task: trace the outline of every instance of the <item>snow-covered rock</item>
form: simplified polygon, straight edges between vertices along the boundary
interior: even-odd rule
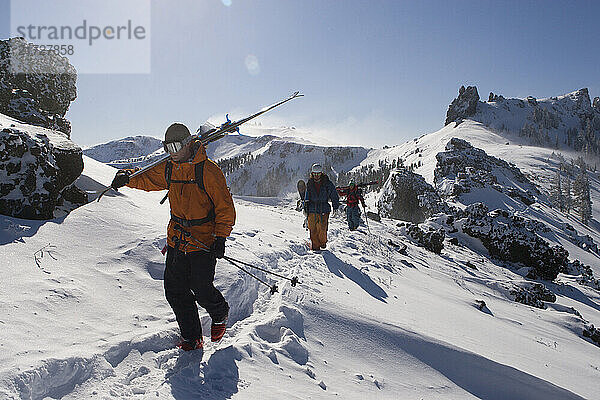
[[[66,58],[49,51],[44,51],[20,38],[13,38],[8,40],[0,40],[0,113],[7,115],[29,124],[60,131],[70,137],[71,129],[70,122],[64,118],[70,104],[76,97],[76,71]]]
[[[499,193],[522,202],[526,205],[530,205],[536,201],[535,194],[539,194],[538,189],[517,167],[495,157],[487,155],[485,151],[474,147],[467,141],[457,138],[452,138],[447,144],[444,152],[440,152],[436,154],[437,163],[434,173],[434,182],[440,193],[446,196],[459,196],[464,193],[470,193],[474,188],[487,189],[492,189]]]
[[[512,98],[506,98],[491,93],[487,102],[479,101],[476,87],[470,87],[465,90],[462,86],[458,97],[454,100],[449,108],[445,124],[455,121],[460,122],[467,119],[480,122],[494,131],[506,136],[511,135],[534,145],[551,147],[555,149],[561,149],[570,148],[583,153],[587,156],[591,154],[600,155],[600,145],[597,139],[600,134],[600,100],[591,101],[588,89],[584,88],[561,96],[539,99],[529,95],[526,99]]]
[[[525,281],[526,282],[515,283],[510,291],[510,295],[514,297],[514,301],[542,309],[546,308],[545,302],[550,302],[552,303],[556,301],[556,295],[546,288],[542,283]]]
[[[427,218],[436,213],[445,211],[447,207],[444,203],[434,187],[428,184],[423,177],[410,171],[405,168],[400,168],[392,172],[384,185],[380,196],[377,202],[377,207],[381,215],[385,217],[416,223],[421,223]]]
[[[54,217],[54,209],[65,201],[81,204],[86,201],[86,194],[72,185],[79,176],[83,168],[82,151],[64,133],[27,125],[0,114],[0,214],[8,215],[26,219],[50,219]]]
[[[504,210],[497,210],[490,212],[484,204],[476,203],[469,206],[459,213],[460,219],[456,222],[467,235],[480,240],[492,257],[513,263],[521,264],[530,269],[527,277],[549,280],[555,279],[562,268],[568,264],[569,252],[559,245],[550,246],[539,234],[550,231],[544,224],[516,216]]]
[[[461,86],[458,97],[452,101],[448,109],[445,124],[446,125],[452,122],[457,121],[473,116],[476,112],[480,97],[475,86],[469,86],[466,88]]]
[[[400,234],[408,237],[414,241],[417,245],[435,253],[439,255],[444,247],[443,242],[445,238],[445,233],[443,229],[434,229],[431,227],[425,226],[422,228],[416,224],[409,222],[401,222],[396,225],[400,228]]]

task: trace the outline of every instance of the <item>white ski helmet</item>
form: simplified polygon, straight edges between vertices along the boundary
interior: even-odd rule
[[[316,163],[312,165],[311,169],[311,173],[323,173],[323,168],[321,164],[317,163]]]

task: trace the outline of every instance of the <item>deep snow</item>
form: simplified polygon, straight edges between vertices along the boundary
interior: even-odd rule
[[[591,323],[600,327],[600,292],[577,283],[575,277],[562,275],[553,283],[545,283],[557,296],[557,302],[542,310],[511,301],[506,287],[525,278],[486,257],[481,242],[463,235],[456,246],[447,242],[438,256],[411,243],[392,220],[372,221],[351,233],[339,217],[331,222],[328,249],[318,254],[308,251],[302,213],[294,211],[295,198],[289,196],[272,198],[234,197],[238,218],[227,244],[227,254],[286,276],[298,276],[301,284],[296,287],[259,271],[256,275],[280,286],[280,293],[270,296],[267,288],[223,260],[218,261],[216,282],[231,305],[230,328],[220,345],[207,343],[204,351],[183,353],[173,347],[178,337],[177,327],[162,290],[164,259],[160,252],[165,242],[168,206],[158,204],[164,193],[149,193],[123,188],[57,219],[43,222],[0,217],[0,253],[5,284],[0,289],[0,399],[86,398],[238,399],[325,398],[561,399],[596,398],[600,387],[600,348],[581,337],[583,322],[574,310]],[[406,165],[421,160],[423,165],[415,170],[432,183],[436,157],[451,137],[461,137],[490,154],[513,163],[544,189],[556,168],[550,149],[528,146],[494,132],[478,122],[466,121],[389,149],[368,151],[360,166],[402,156]],[[599,243],[600,184],[593,174],[594,219],[589,227],[542,204],[526,207],[511,206],[513,212],[548,223],[554,230],[545,239],[561,244],[600,275],[599,256],[573,245],[564,229],[567,222]],[[116,170],[84,156],[85,170],[77,185],[91,193],[109,184]],[[245,152],[229,145],[220,149],[229,156]],[[205,335],[210,329],[210,318],[201,312]],[[394,244],[407,244],[407,254],[400,254]],[[377,198],[371,192],[366,200],[372,208]],[[487,307],[479,311],[476,300],[484,300]]]

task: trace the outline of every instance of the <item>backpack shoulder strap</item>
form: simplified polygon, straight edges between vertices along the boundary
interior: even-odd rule
[[[165,178],[167,185],[167,190],[169,190],[171,182],[172,170],[173,166],[171,162],[169,161],[167,161],[165,167]]]
[[[211,212],[214,213],[214,203],[212,199],[206,190],[204,182],[204,167],[205,161],[201,161],[195,165],[195,181],[199,188],[201,190],[206,194],[212,206]]]
[[[204,165],[205,161],[201,161],[195,165],[195,179],[196,183],[201,190],[205,192],[207,192],[206,191],[204,183]]]
[[[167,161],[165,165],[165,178],[167,185],[167,192],[163,198],[160,202],[160,205],[164,203],[168,197],[171,181],[172,169],[173,165],[172,165],[171,161]]]

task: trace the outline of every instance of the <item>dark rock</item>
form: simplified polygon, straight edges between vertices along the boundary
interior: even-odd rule
[[[600,329],[596,328],[595,328],[593,324],[589,324],[584,326],[582,334],[584,338],[589,338],[596,346],[600,347]]]
[[[537,187],[515,166],[495,157],[487,155],[482,149],[475,148],[467,141],[457,138],[451,138],[447,144],[444,152],[436,154],[437,163],[434,173],[434,183],[440,193],[446,196],[459,196],[464,193],[468,193],[474,188],[481,188],[488,187],[494,189],[527,205],[533,204],[536,200],[535,195],[539,193]],[[513,182],[521,183],[516,187]]]
[[[472,262],[468,261],[464,264],[468,267],[475,270],[479,270],[478,269]]]
[[[546,308],[545,302],[556,302],[556,296],[542,284],[537,282],[521,282],[521,283],[514,285],[514,287],[509,293],[514,297],[514,301],[542,309]]]
[[[84,166],[83,164],[82,151],[80,148],[69,148],[53,147],[53,156],[59,169],[58,178],[58,185],[61,187],[66,187],[72,183],[80,176]]]
[[[70,202],[74,204],[86,204],[88,201],[88,196],[86,192],[80,189],[74,185],[68,185],[61,193],[62,199]]]
[[[404,234],[416,242],[416,244],[424,248],[437,254],[440,254],[444,246],[443,243],[445,236],[445,232],[441,229],[437,230],[430,228],[426,230],[420,228],[418,225],[408,222],[403,228]]]
[[[526,99],[530,105],[537,106],[538,104],[536,98],[532,96],[528,96]]]
[[[379,214],[375,213],[376,212],[367,211],[366,215],[367,217],[368,218],[373,220],[377,222],[381,222],[381,218]]]
[[[455,238],[452,238],[448,241],[452,244],[456,246],[460,245],[459,244],[459,243],[458,239],[454,237]]]
[[[486,206],[481,203],[474,203],[459,213],[464,219],[462,225],[463,232],[480,240],[491,256],[500,260],[518,263],[530,268],[528,278],[536,279],[553,280],[568,263],[568,252],[563,247],[558,245],[552,247],[536,233],[548,232],[549,228],[540,222],[528,220],[513,215],[504,211],[488,213]]]
[[[459,95],[450,105],[448,109],[445,124],[446,125],[452,122],[472,116],[477,112],[477,105],[480,99],[477,90],[476,86],[469,86],[465,89],[462,85],[459,91]]]
[[[393,247],[400,253],[404,255],[406,255],[407,254],[406,249],[407,251],[407,247],[405,244],[401,243],[398,243],[400,244],[394,242],[390,239],[387,244]]]
[[[501,102],[505,100],[505,98],[501,95],[497,95],[492,92],[490,92],[488,100],[488,102]]]
[[[383,188],[383,193],[377,202],[377,206],[382,216],[385,217],[418,223],[422,222],[427,218],[436,213],[445,211],[447,207],[433,187],[427,183],[423,177],[404,168],[401,168],[391,173]]]
[[[32,134],[26,130],[29,125],[19,125],[19,127],[2,129],[0,133],[0,170],[6,171],[0,187],[0,214],[27,219],[52,219],[56,207],[61,201],[61,192],[66,186],[71,185],[80,174],[83,168],[82,154],[81,149],[70,141],[63,133],[47,130],[43,133]],[[36,132],[41,130],[37,127]]]
[[[37,47],[21,38],[15,38],[7,40],[0,40],[0,113],[7,115],[29,124],[60,131],[70,136],[71,129],[70,122],[64,118],[70,104],[76,97],[76,71],[66,58],[51,52],[40,51]]]
[[[486,304],[484,300],[475,300],[475,304],[477,308],[481,311],[482,311],[487,308]]]
[[[596,111],[600,112],[600,97],[595,97],[593,101],[593,107]]]

